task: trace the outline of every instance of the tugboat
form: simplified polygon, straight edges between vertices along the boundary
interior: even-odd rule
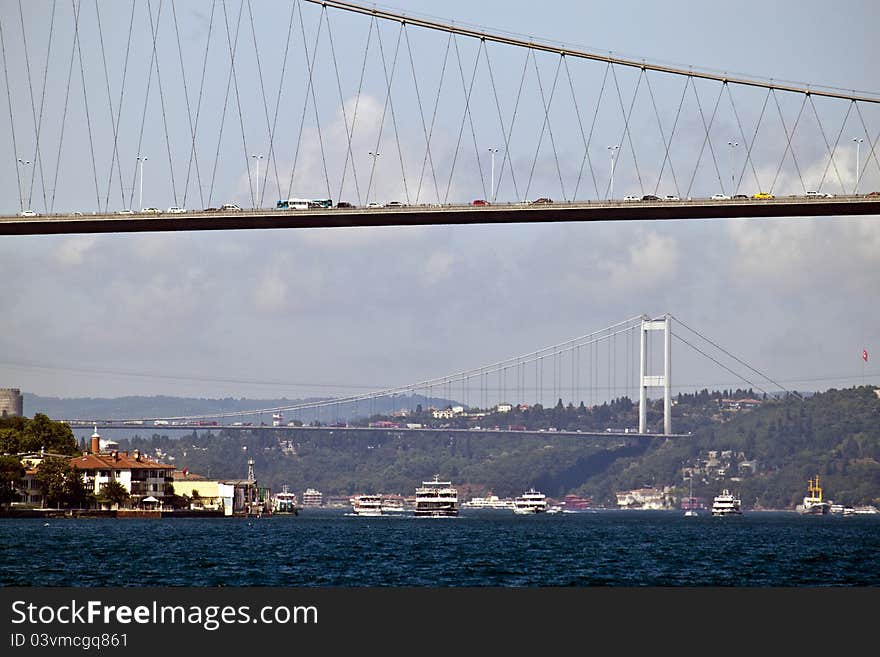
[[[808,495],[803,498],[803,503],[796,506],[796,511],[803,515],[824,515],[830,512],[831,508],[831,504],[828,500],[823,500],[823,493],[822,489],[819,485],[819,475],[817,474],[815,480],[810,479],[808,483]]]

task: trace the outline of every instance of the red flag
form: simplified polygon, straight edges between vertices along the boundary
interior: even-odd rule
[[[185,477],[187,474],[188,470],[185,466],[182,470],[182,473]]]
[[[862,355],[863,360],[866,362],[868,361],[868,353],[866,349],[864,349]]]

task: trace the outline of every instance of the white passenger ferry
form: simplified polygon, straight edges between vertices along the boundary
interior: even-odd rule
[[[435,475],[432,481],[422,481],[422,486],[416,489],[416,500],[414,512],[416,516],[445,517],[457,516],[459,512],[458,499],[458,492],[452,485],[450,481],[439,481],[439,475]]]
[[[462,508],[477,509],[504,509],[509,510],[514,508],[514,500],[510,499],[502,499],[493,494],[486,497],[475,497],[468,501],[461,504]]]
[[[547,505],[546,496],[533,488],[530,489],[514,500],[514,512],[517,514],[533,514],[542,513],[547,511]]]
[[[273,499],[272,510],[272,514],[289,514],[298,515],[297,498],[296,494],[290,491],[288,486],[284,484],[281,492],[275,494]]]
[[[728,489],[724,489],[720,495],[714,497],[712,509],[712,516],[742,515],[741,504],[741,500],[731,493]]]
[[[383,515],[382,502],[382,495],[363,494],[351,498],[352,509],[355,514],[361,516],[379,516]]]

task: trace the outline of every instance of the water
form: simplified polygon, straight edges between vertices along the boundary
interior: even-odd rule
[[[459,518],[352,517],[343,510],[306,510],[298,516],[222,519],[0,519],[0,586],[104,586],[463,587],[586,587],[590,586],[659,587],[725,586],[749,587],[880,586],[880,515],[805,517],[792,513],[747,513],[736,518],[684,517],[680,512],[600,511],[595,513],[519,516],[507,511],[463,511]]]

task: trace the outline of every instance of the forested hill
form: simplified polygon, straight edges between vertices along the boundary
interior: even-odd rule
[[[791,509],[806,493],[807,481],[819,473],[827,497],[844,504],[880,504],[880,400],[872,387],[862,387],[818,393],[808,398],[763,399],[754,410],[725,409],[721,392],[679,396],[674,407],[675,428],[692,427],[691,437],[662,439],[619,435],[599,438],[557,436],[550,433],[526,435],[513,431],[454,434],[439,429],[430,433],[320,430],[264,430],[216,435],[200,431],[177,440],[157,435],[132,441],[126,447],[160,451],[175,457],[174,463],[210,477],[242,477],[248,458],[253,456],[259,481],[276,489],[287,483],[296,492],[312,486],[331,496],[375,491],[411,493],[419,482],[438,472],[458,483],[463,495],[490,490],[500,495],[518,494],[533,484],[555,498],[571,492],[592,496],[597,503],[614,505],[616,491],[645,487],[675,486],[674,496],[686,495],[685,470],[694,470],[694,494],[710,499],[725,487],[740,494],[745,508]]]

